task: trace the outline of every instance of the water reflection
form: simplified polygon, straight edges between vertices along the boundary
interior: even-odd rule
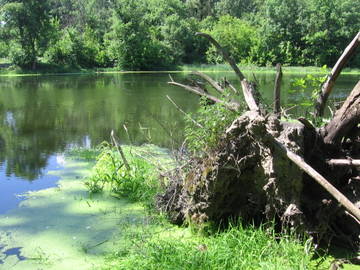
[[[102,75],[89,75],[22,77],[0,78],[0,181],[7,179],[21,179],[34,180],[42,176],[44,169],[49,166],[49,161],[54,154],[64,151],[68,146],[92,146],[108,139],[111,130],[115,129],[123,143],[132,143],[139,144],[150,141],[161,146],[171,147],[181,144],[184,125],[183,116],[166,100],[166,95],[170,95],[174,101],[186,111],[194,111],[197,107],[197,97],[180,89],[167,86],[168,74],[104,74]],[[265,100],[271,105],[274,74],[270,73],[256,74],[256,79],[261,88]],[[336,91],[335,98],[343,98],[343,91],[348,92],[356,82],[358,76],[343,76],[337,86],[340,91]],[[307,94],[301,93],[290,94],[286,91],[282,91],[282,104],[297,103]],[[233,73],[212,73],[216,78],[225,77],[237,85]],[[288,89],[294,76],[285,76],[283,82],[282,89]],[[186,74],[177,74],[173,76],[175,80],[184,80]],[[302,108],[296,108],[293,113],[301,113]],[[124,124],[129,132],[125,133]]]

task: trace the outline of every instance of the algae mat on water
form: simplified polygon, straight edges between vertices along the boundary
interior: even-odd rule
[[[147,219],[145,211],[140,205],[117,199],[104,195],[89,196],[82,179],[87,176],[93,164],[79,161],[67,160],[63,170],[50,173],[61,177],[57,187],[29,193],[26,200],[21,203],[20,207],[0,217],[0,270],[19,269],[35,270],[46,269],[98,269],[103,263],[104,255],[111,251],[113,247],[118,245],[125,227],[144,223]]]

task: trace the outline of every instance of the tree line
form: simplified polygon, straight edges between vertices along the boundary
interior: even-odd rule
[[[288,65],[333,65],[340,53],[360,29],[360,1],[346,0],[40,0],[0,0],[0,58],[7,58],[13,63],[22,67],[35,69],[38,62],[67,66],[90,68],[95,67],[116,67],[126,70],[140,70],[163,69],[183,64],[204,63],[220,63],[224,61],[216,55],[215,48],[204,39],[194,34],[199,31],[211,34],[228,50],[238,63],[261,65],[273,65],[279,62]],[[350,64],[357,67],[360,63],[360,57],[356,56]]]

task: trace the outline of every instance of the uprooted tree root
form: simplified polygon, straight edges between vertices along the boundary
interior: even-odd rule
[[[354,248],[359,248],[360,222],[360,177],[358,168],[350,161],[360,158],[360,134],[358,126],[360,115],[360,81],[328,125],[318,129],[302,118],[297,123],[281,122],[278,115],[264,112],[256,97],[255,89],[245,78],[232,60],[215,40],[205,34],[201,34],[210,40],[234,69],[241,82],[245,99],[249,110],[238,117],[220,138],[218,144],[210,150],[201,158],[193,157],[187,166],[178,169],[169,176],[169,183],[165,193],[158,196],[158,208],[167,213],[171,221],[178,224],[186,222],[201,226],[209,222],[220,224],[232,218],[240,217],[242,221],[258,223],[275,220],[281,228],[293,228],[300,232],[306,232],[319,241],[329,242],[333,240],[346,246]],[[169,83],[216,101],[209,93],[200,87],[187,86],[172,81]],[[219,85],[204,75],[205,80],[219,92],[223,91]],[[230,110],[237,110],[235,102],[226,103],[219,101]]]
[[[324,162],[329,153],[321,151],[314,133],[310,132],[302,124],[281,122],[275,118],[266,118],[247,112],[233,122],[221,139],[218,146],[201,159],[197,158],[190,162],[191,166],[185,170],[173,173],[168,186],[166,192],[158,197],[158,205],[160,209],[168,214],[170,220],[178,225],[186,221],[199,226],[210,221],[218,224],[232,218],[240,217],[244,222],[257,223],[276,220],[285,228],[291,227],[296,228],[298,232],[307,232],[318,239],[328,241],[334,238],[347,246],[357,246],[360,229],[358,223],[350,216],[344,212],[343,208],[321,187],[296,166],[274,145],[272,136],[266,134],[269,130],[276,138],[293,152],[304,157],[308,157],[311,164],[318,163],[317,169],[325,176],[331,177],[333,184],[347,196],[352,199],[359,198],[360,186],[356,180],[350,180],[355,176],[353,169],[335,167]],[[335,157],[332,151],[330,157]],[[315,143],[318,147],[314,148]]]

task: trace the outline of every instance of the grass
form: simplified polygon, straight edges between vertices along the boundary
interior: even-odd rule
[[[24,69],[13,65],[6,59],[0,59],[0,76],[35,76],[53,74],[84,74],[107,73],[177,73],[190,72],[196,70],[206,72],[234,72],[228,64],[186,64],[172,67],[168,70],[158,69],[143,71],[124,71],[117,67],[111,67],[103,68],[99,67],[89,68],[85,68],[69,66],[62,66],[54,64],[43,63],[39,63],[36,70]],[[283,66],[283,72],[287,74],[302,74],[311,73],[326,74],[321,67],[309,66]],[[269,73],[275,73],[275,67],[261,67],[249,64],[245,65],[239,64],[240,69],[244,72]],[[341,74],[360,74],[360,68],[345,68]],[[330,68],[326,70],[330,73]]]
[[[206,72],[233,72],[232,68],[226,64],[215,64],[217,65],[211,64],[192,64],[190,65],[186,65],[179,67],[183,71],[192,71],[194,70]],[[284,73],[289,74],[304,74],[311,73],[326,74],[322,67],[308,66],[283,66],[282,68]],[[253,65],[243,65],[239,64],[239,68],[244,72],[268,73],[276,73],[275,67],[261,67]],[[360,69],[356,68],[345,68],[341,74],[360,74]],[[325,71],[330,72],[329,68]]]
[[[209,235],[195,233],[190,228],[178,227],[170,224],[162,214],[149,211],[148,216],[143,217],[135,222],[120,223],[122,233],[120,242],[113,246],[112,251],[107,254],[102,270],[129,270],[136,269],[153,270],[157,269],[170,270],[194,270],[239,269],[243,270],[272,269],[286,270],[319,269],[327,270],[335,258],[330,256],[317,254],[310,239],[289,234],[276,234],[272,224],[266,224],[259,227],[242,225],[241,222],[235,222],[224,230],[218,230]],[[155,171],[155,163],[158,162],[169,169],[173,165],[169,153],[152,145],[146,145],[142,147],[122,146],[132,170],[131,172],[126,172],[121,159],[116,149],[107,144],[103,144],[100,148],[93,150],[85,149],[83,154],[80,148],[68,152],[75,157],[88,159],[94,157],[95,153],[99,153],[92,175],[86,180],[89,191],[93,193],[111,190],[113,195],[139,202],[146,206],[148,210],[154,210],[154,196],[163,189]],[[359,268],[347,264],[343,269],[354,270]],[[100,185],[102,188],[95,188],[91,185]]]
[[[277,238],[272,228],[267,228],[244,227],[238,224],[230,227],[225,231],[219,232],[209,236],[178,234],[172,236],[154,233],[148,233],[144,232],[137,235],[132,235],[132,241],[107,258],[107,262],[103,269],[126,270],[138,269],[151,270],[159,269],[170,270],[200,270],[225,269],[229,270],[236,269],[247,270],[254,269],[277,269],[281,270],[302,269],[309,269],[312,263],[311,260],[313,253],[310,241],[304,242],[288,235]],[[145,239],[143,235],[147,235]]]

